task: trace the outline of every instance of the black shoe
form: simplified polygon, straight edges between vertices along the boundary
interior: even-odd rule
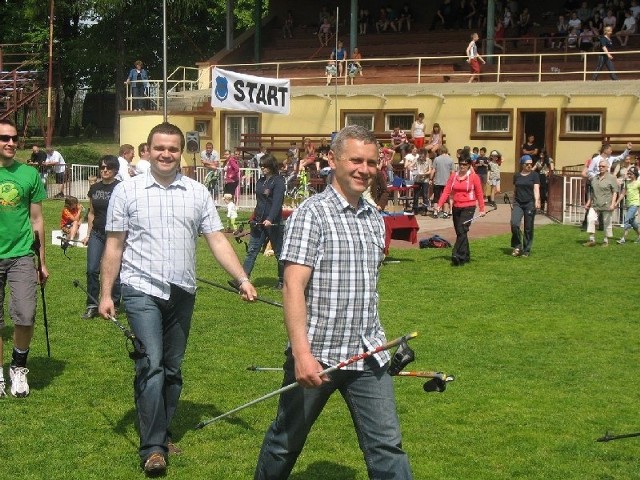
[[[452,266],[460,266],[462,263],[459,258],[454,256],[454,257],[451,258]]]
[[[98,316],[98,308],[95,306],[88,306],[84,314],[82,314],[81,318],[85,319],[89,319],[94,318]]]

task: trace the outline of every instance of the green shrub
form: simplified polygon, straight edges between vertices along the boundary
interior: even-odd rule
[[[62,155],[67,165],[75,164],[92,165],[96,165],[98,160],[102,155],[99,151],[92,146],[80,144],[78,145],[60,146],[56,148]]]

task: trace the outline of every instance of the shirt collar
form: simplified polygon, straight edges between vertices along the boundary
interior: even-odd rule
[[[326,189],[328,192],[328,197],[335,206],[341,211],[352,210],[358,215],[364,212],[373,210],[372,206],[367,202],[360,196],[357,208],[352,207],[346,199],[338,192],[333,188],[333,185],[329,185]]]
[[[168,189],[173,188],[178,188],[187,189],[183,178],[184,177],[179,171],[176,176],[172,182],[168,187],[165,187],[156,181],[149,169],[144,174],[144,178],[145,188],[149,188],[155,185],[159,187]]]

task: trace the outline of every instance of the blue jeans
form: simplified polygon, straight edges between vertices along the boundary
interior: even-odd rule
[[[288,478],[302,449],[311,428],[332,394],[338,389],[347,404],[356,430],[360,447],[364,454],[369,478],[382,479],[412,479],[412,474],[407,455],[402,449],[401,437],[395,403],[392,379],[385,368],[380,368],[373,362],[367,362],[365,371],[350,371],[340,370],[330,374],[331,381],[317,388],[310,389],[298,387],[281,394],[276,418],[267,431],[260,452],[253,480],[271,480]],[[287,354],[283,385],[287,385],[295,381],[294,364],[289,350]]]
[[[86,275],[87,285],[87,291],[95,300],[99,301],[100,287],[100,265],[105,246],[106,237],[102,234],[92,230],[89,239],[87,247]],[[112,298],[116,307],[120,305],[121,289],[120,281],[118,276],[114,284],[112,291]],[[86,303],[87,307],[92,306],[98,307],[93,300],[87,296]]]
[[[624,231],[628,230],[632,228],[638,233],[639,229],[636,219],[636,215],[638,210],[638,206],[634,205],[629,205],[624,220]]]
[[[534,202],[532,202],[522,205],[516,202],[513,205],[513,209],[511,215],[511,233],[512,231],[511,247],[520,249],[523,254],[529,254],[531,250],[534,234],[534,224],[536,211]],[[521,235],[520,223],[522,220],[524,216],[524,236]]]
[[[170,299],[165,300],[145,294],[127,285],[122,286],[122,297],[131,330],[146,348],[146,356],[136,361],[135,365],[136,373],[134,383],[135,402],[137,411],[140,440],[139,454],[142,460],[154,452],[167,453],[167,444],[170,437],[169,428],[177,407],[183,384],[181,366],[185,353],[196,296],[172,285]]]
[[[251,231],[250,240],[248,246],[247,255],[244,261],[243,268],[246,274],[250,276],[254,266],[256,258],[268,237],[268,239],[271,243],[275,256],[278,261],[278,281],[282,283],[284,267],[280,260],[282,245],[284,227],[280,224],[267,228],[260,226],[252,226]],[[281,219],[280,223],[284,222]]]
[[[611,80],[619,80],[615,72],[615,68],[613,63],[606,54],[598,55],[598,62],[595,69],[592,79],[596,80],[600,71],[605,66],[610,73]]]

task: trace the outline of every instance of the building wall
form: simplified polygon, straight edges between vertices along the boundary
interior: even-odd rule
[[[566,109],[573,111],[584,109],[602,109],[605,113],[604,134],[639,134],[640,129],[634,119],[640,118],[640,104],[638,97],[626,95],[592,96],[575,96],[570,98],[564,95],[509,95],[504,98],[497,95],[446,95],[442,98],[432,95],[387,95],[383,97],[365,94],[334,98],[317,94],[297,95],[293,94],[291,101],[291,112],[288,116],[281,115],[261,114],[260,133],[297,134],[319,134],[326,133],[328,137],[343,124],[343,112],[348,111],[370,111],[379,112],[377,118],[382,118],[384,112],[424,112],[427,126],[435,122],[439,123],[446,134],[447,145],[451,152],[466,145],[500,150],[504,158],[503,172],[512,172],[516,169],[520,146],[526,132],[518,128],[518,115],[523,110],[552,110],[556,115],[555,127],[552,132],[554,146],[553,153],[557,168],[581,164],[601,147],[600,136],[571,139],[561,136],[562,112]],[[509,138],[497,139],[471,139],[472,109],[504,110],[513,112],[512,133]],[[136,145],[145,140],[150,129],[163,120],[160,115],[140,114],[136,112],[121,112],[121,142]],[[218,150],[223,150],[225,113],[239,113],[218,111],[211,115],[211,138],[201,137],[202,149],[209,138]],[[194,119],[206,116],[201,113],[195,114],[182,113],[178,115],[170,115],[169,121],[176,124],[186,132],[195,128]],[[384,131],[383,125],[376,125],[374,129],[378,132]],[[622,150],[618,145],[614,150]]]

